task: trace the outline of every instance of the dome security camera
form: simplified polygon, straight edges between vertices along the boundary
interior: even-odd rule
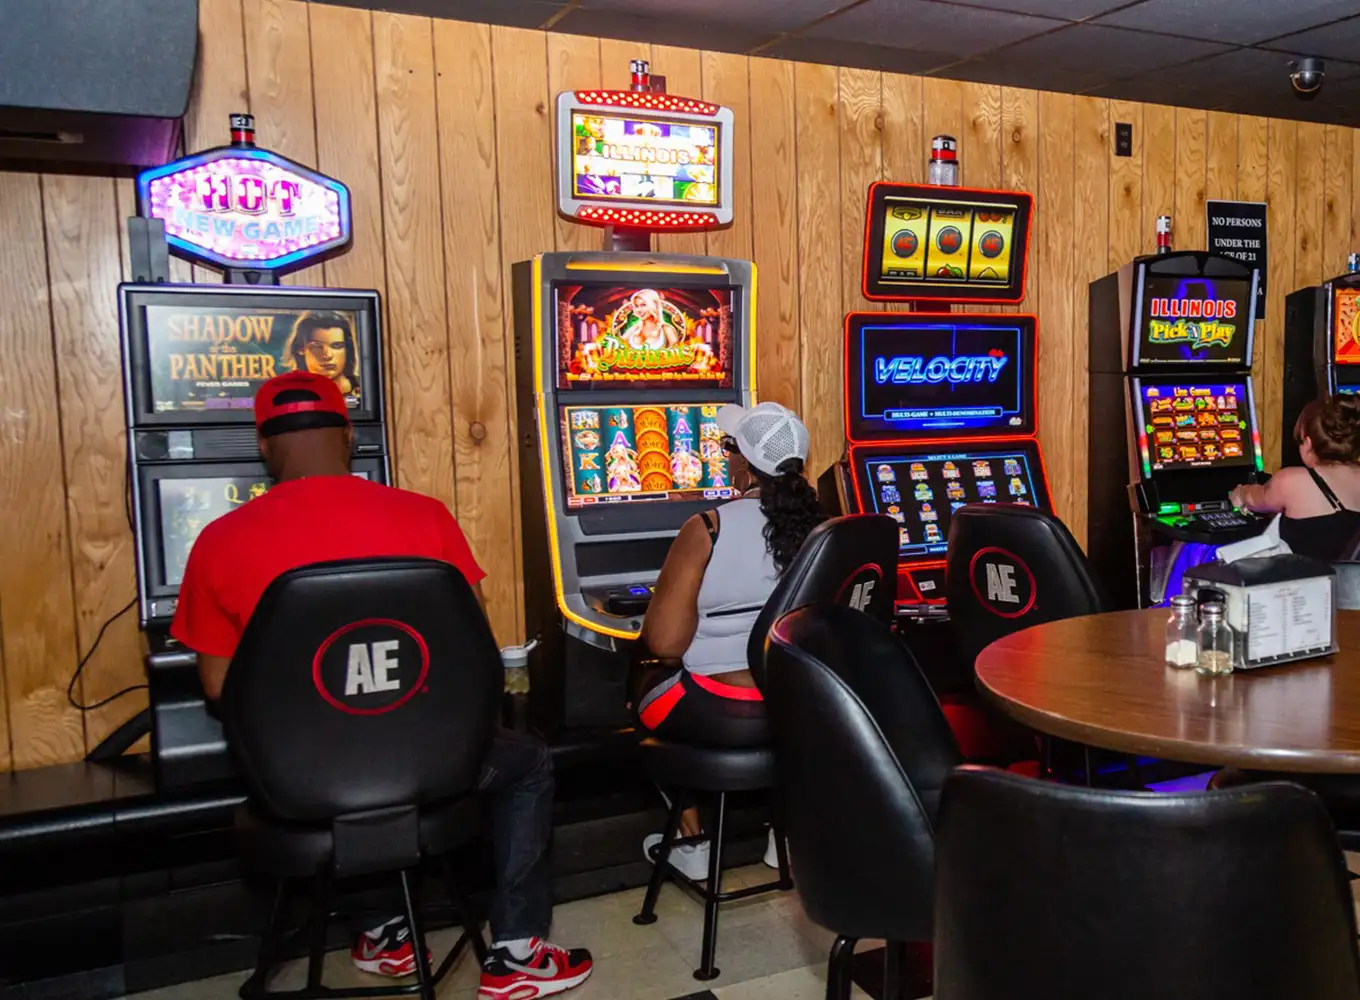
[[[1308,57],[1297,61],[1290,62],[1290,83],[1299,99],[1310,100],[1315,97],[1322,87],[1325,76],[1325,62],[1319,58]]]

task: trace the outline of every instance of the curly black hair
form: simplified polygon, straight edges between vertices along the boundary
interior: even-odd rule
[[[803,476],[803,459],[789,458],[779,465],[777,475],[771,476],[752,466],[750,470],[760,488],[759,504],[767,520],[763,532],[768,549],[780,574],[786,571],[810,533],[826,516],[814,488]]]

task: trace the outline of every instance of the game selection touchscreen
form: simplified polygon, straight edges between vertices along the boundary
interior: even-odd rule
[[[1024,432],[1022,387],[1025,383],[1023,333],[1018,325],[904,322],[861,326],[857,338],[858,358],[852,353],[850,378],[859,380],[858,417],[866,431],[904,433],[986,428],[1000,434]]]
[[[903,559],[942,556],[946,551],[951,513],[968,503],[1013,503],[1031,505],[1035,503],[1035,474],[1028,455],[1022,451],[922,454],[897,457],[879,455],[866,458],[860,471],[866,491],[870,493],[874,512],[888,515],[898,522],[900,553]]]
[[[716,420],[718,404],[671,405],[641,404],[597,407],[569,406],[561,408],[562,453],[567,490],[567,507],[574,508],[611,502],[719,499],[736,495],[730,484],[728,462]]]
[[[717,206],[719,195],[717,170],[719,133],[717,125],[683,123],[660,118],[579,110],[572,112],[573,147],[572,168],[573,195],[578,198],[632,200],[691,206]]]
[[[587,390],[593,388],[674,388],[691,390],[697,385],[714,388],[733,387],[732,356],[734,290],[729,287],[657,288],[591,284],[556,286],[558,390]]]
[[[886,200],[880,278],[887,280],[907,280],[957,284],[1005,286],[1011,279],[1016,207],[1002,204],[942,202],[890,196]]]
[[[235,476],[216,478],[161,479],[157,482],[163,552],[164,584],[175,587],[181,583],[191,548],[206,525],[246,502],[264,494],[273,483],[268,477]]]
[[[356,335],[358,316],[352,311],[272,308],[151,305],[144,308],[152,400],[156,413],[241,412],[251,413],[255,391],[265,380],[289,371],[306,370],[326,375],[334,381],[351,408],[362,406],[361,366]]]
[[[1137,362],[1141,365],[1178,364],[1209,362],[1249,366],[1249,327],[1252,289],[1250,281],[1147,274],[1143,287]]]
[[[1250,464],[1253,456],[1249,419],[1249,402],[1245,383],[1158,384],[1141,383],[1138,393],[1143,427],[1140,442],[1146,470],[1153,471],[1245,465]]]

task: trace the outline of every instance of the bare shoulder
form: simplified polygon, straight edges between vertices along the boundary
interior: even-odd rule
[[[1269,485],[1287,488],[1291,488],[1310,482],[1310,477],[1306,468],[1301,466],[1289,466],[1281,469],[1272,475]]]

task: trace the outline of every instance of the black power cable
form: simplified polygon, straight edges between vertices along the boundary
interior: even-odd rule
[[[145,683],[129,686],[93,704],[83,704],[75,698],[75,688],[84,669],[97,650],[108,628],[137,604],[135,597],[122,608],[107,618],[100,627],[90,648],[80,660],[69,682],[66,694],[70,705],[83,712],[88,712],[101,708],[130,693],[148,687]]]

